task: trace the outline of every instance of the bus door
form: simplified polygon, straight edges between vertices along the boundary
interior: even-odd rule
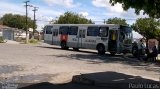
[[[112,53],[116,53],[117,51],[117,44],[118,40],[117,42],[118,35],[118,31],[116,30],[109,30],[109,34],[108,47],[108,51]]]
[[[78,35],[77,37],[78,33],[78,26],[70,26],[70,28],[68,32],[68,46],[74,48],[78,48]]]
[[[60,26],[59,29],[60,38],[60,42],[64,42],[65,44],[66,45],[68,41],[68,34],[69,26]]]
[[[58,45],[58,28],[54,27],[52,29],[53,33],[52,31],[52,44],[54,45]]]
[[[100,41],[101,41],[101,43],[105,44],[105,50],[108,50],[108,33],[110,33],[108,32],[109,31],[109,27],[100,27],[100,32],[99,32],[99,35],[101,40]],[[98,41],[98,40],[97,40]],[[98,42],[99,43],[99,42]]]
[[[44,41],[45,43],[52,44],[52,30],[53,26],[46,26],[45,28]]]
[[[79,29],[78,38],[78,47],[81,48],[85,48],[85,38],[86,30],[84,29]]]

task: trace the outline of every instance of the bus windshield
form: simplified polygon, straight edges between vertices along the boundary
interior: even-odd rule
[[[123,33],[124,33],[125,37],[125,39],[131,39],[132,37],[132,29],[131,28],[126,26],[122,26],[121,28]]]
[[[123,35],[123,39],[128,42],[124,42],[127,44],[130,44],[132,41],[132,28],[130,27],[125,26],[121,26],[121,34]]]
[[[107,37],[108,35],[108,29],[110,28],[106,27],[100,27],[100,32],[99,30],[100,36],[101,37]]]

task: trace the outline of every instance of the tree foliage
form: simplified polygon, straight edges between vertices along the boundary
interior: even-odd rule
[[[160,8],[160,0],[110,0],[111,5],[113,5],[117,3],[121,3],[124,10],[128,10],[130,8],[134,8],[135,9],[135,13],[138,14],[139,14],[141,10],[143,10],[145,15],[145,12],[147,14],[151,17],[156,18],[160,18],[160,10],[159,12]]]
[[[126,20],[124,19],[119,18],[115,17],[116,18],[110,18],[105,22],[108,24],[114,24],[127,25]]]
[[[136,20],[136,23],[132,25],[133,29],[138,32],[142,35],[148,39],[153,38],[158,38],[159,40],[160,36],[160,22],[152,18],[140,18]]]
[[[21,15],[15,14],[16,15],[12,14],[5,14],[1,19],[1,20],[4,26],[5,25],[11,27],[20,29],[24,29],[25,31],[26,25],[26,17]],[[28,26],[29,28],[33,28],[34,24],[33,26],[33,20],[30,20],[32,19],[28,17],[27,19],[28,21]],[[37,27],[36,25],[35,27]]]
[[[60,15],[60,18],[59,16],[58,20],[55,21],[55,24],[93,24],[93,22],[92,21],[87,19],[83,16],[72,12],[65,12],[64,15]]]

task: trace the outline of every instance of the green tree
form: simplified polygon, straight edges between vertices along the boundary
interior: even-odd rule
[[[1,20],[4,26],[5,25],[11,27],[20,29],[24,29],[25,31],[26,25],[26,17],[22,15],[14,14],[16,15],[12,14],[5,14],[1,19]],[[32,19],[28,17],[27,19],[28,21],[28,26],[29,28],[33,28],[33,20],[30,20]],[[38,25],[34,26],[37,27],[37,26]]]
[[[142,35],[148,39],[153,38],[158,38],[159,40],[160,36],[160,27],[159,29],[160,25],[160,22],[155,19],[151,18],[140,18],[136,20],[136,23],[132,25],[133,29],[138,32]]]
[[[144,11],[144,15],[146,13],[147,14],[151,17],[156,18],[160,18],[160,0],[110,0],[111,5],[113,5],[117,3],[121,3],[123,7],[124,10],[128,10],[130,8],[134,8],[135,9],[135,13],[138,14],[139,14],[142,9]]]
[[[83,16],[72,12],[65,12],[64,15],[60,15],[60,18],[59,16],[58,20],[55,21],[55,24],[93,24],[93,22],[92,21],[87,19]]]
[[[110,18],[105,22],[108,24],[116,24],[125,25],[129,25],[125,22],[127,21],[124,19],[119,18],[115,17],[116,18]]]

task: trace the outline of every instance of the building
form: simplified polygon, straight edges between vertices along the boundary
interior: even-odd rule
[[[26,38],[26,35],[24,30],[22,30],[15,28],[7,27],[9,26],[0,25],[0,37],[1,35],[4,39],[5,40],[17,40],[17,38]]]
[[[14,40],[14,33],[13,28],[8,27],[3,25],[0,25],[0,36],[1,36],[6,40]]]

